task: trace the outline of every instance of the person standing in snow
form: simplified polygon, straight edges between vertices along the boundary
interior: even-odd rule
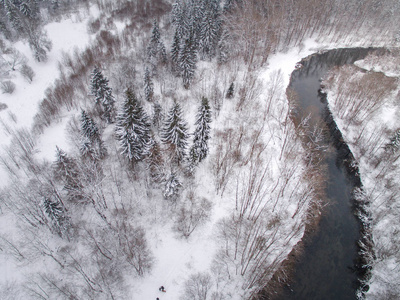
[[[164,286],[161,286],[159,289],[159,291],[165,292],[165,290]]]

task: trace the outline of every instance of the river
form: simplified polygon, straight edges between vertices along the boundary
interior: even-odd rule
[[[326,193],[327,197],[318,229],[304,239],[304,250],[296,262],[290,283],[286,285],[278,299],[337,300],[356,299],[356,291],[359,286],[355,263],[358,258],[357,242],[360,238],[360,225],[354,214],[353,204],[351,193],[355,185],[360,183],[358,177],[348,173],[343,162],[352,156],[347,147],[341,140],[341,133],[337,130],[336,125],[331,118],[327,117],[326,103],[318,92],[320,88],[320,79],[324,77],[328,70],[335,66],[353,63],[357,60],[364,58],[372,49],[353,48],[355,49],[339,49],[331,50],[321,54],[315,54],[302,60],[302,67],[295,70],[292,74],[289,88],[293,89],[298,95],[298,106],[297,113],[301,116],[311,111],[324,119],[330,129],[330,136],[326,142],[332,150],[325,157],[328,168]]]

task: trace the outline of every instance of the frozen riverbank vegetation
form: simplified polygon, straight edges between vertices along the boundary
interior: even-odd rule
[[[303,234],[305,224],[318,209],[323,179],[319,165],[319,153],[312,145],[322,132],[308,126],[307,121],[293,123],[291,117],[295,97],[287,98],[285,92],[290,74],[299,60],[324,46],[352,44],[363,45],[396,43],[396,33],[393,29],[399,15],[396,1],[378,2],[371,6],[355,1],[295,1],[280,2],[227,0],[131,1],[26,1],[6,0],[1,2],[2,64],[2,142],[5,146],[0,160],[8,174],[1,179],[10,183],[1,191],[0,242],[1,294],[12,299],[96,299],[251,299],[262,289]],[[166,286],[166,294],[157,290],[160,285]],[[359,39],[367,34],[372,39]]]
[[[400,297],[400,291],[397,284],[400,280],[398,269],[400,261],[399,250],[399,235],[400,225],[399,218],[400,208],[398,199],[399,185],[397,178],[399,170],[398,154],[399,142],[399,130],[397,120],[400,113],[399,106],[398,66],[399,54],[397,50],[393,50],[382,56],[371,55],[351,66],[342,67],[332,71],[323,83],[328,91],[328,101],[339,128],[355,157],[360,171],[363,188],[356,196],[359,201],[366,204],[367,215],[370,219],[365,219],[372,235],[372,244],[362,246],[369,251],[366,254],[368,264],[372,267],[372,272],[366,283],[371,287],[366,295],[366,299],[394,299]]]

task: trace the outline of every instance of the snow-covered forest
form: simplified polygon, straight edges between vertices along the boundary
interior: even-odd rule
[[[393,0],[301,1],[219,0],[1,0],[0,5],[0,110],[1,130],[0,257],[0,299],[219,299],[256,299],[275,273],[284,282],[288,275],[280,265],[302,238],[307,226],[315,226],[324,206],[325,169],[321,162],[324,149],[317,145],[323,137],[322,129],[313,127],[307,118],[295,121],[296,95],[286,90],[291,73],[300,59],[312,53],[336,47],[373,46],[396,47],[399,41],[400,4]],[[389,299],[398,295],[398,203],[395,176],[399,133],[396,125],[398,84],[396,64],[397,55],[393,52],[380,61],[371,56],[359,64],[367,73],[354,66],[334,70],[323,84],[343,101],[335,101],[334,111],[359,164],[365,188],[359,198],[368,198],[374,247],[370,263],[372,267],[371,288],[365,295],[370,299]],[[392,116],[389,123],[375,121],[388,115]],[[385,69],[393,59],[393,68]],[[158,291],[162,284],[167,292]]]

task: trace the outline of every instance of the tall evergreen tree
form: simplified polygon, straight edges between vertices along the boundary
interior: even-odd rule
[[[181,75],[183,80],[183,84],[186,89],[188,89],[193,79],[196,67],[197,59],[197,51],[191,35],[188,39],[186,39],[183,47],[181,50],[179,58],[179,67],[181,71]]]
[[[198,163],[202,161],[207,155],[209,151],[208,146],[208,141],[210,138],[210,134],[211,112],[209,102],[206,97],[202,97],[202,102],[197,115],[197,119],[195,124],[196,128],[193,135],[194,136],[193,141],[193,145],[190,150],[190,157],[193,163]]]
[[[155,102],[153,105],[153,110],[152,125],[158,130],[159,130],[162,123],[163,118],[164,118],[161,106],[158,102]]]
[[[165,63],[167,62],[166,49],[164,43],[162,42],[158,24],[156,20],[155,20],[153,24],[152,36],[151,37],[147,51],[148,59],[151,64],[156,65],[158,62]]]
[[[385,146],[385,150],[392,153],[392,154],[396,152],[400,147],[400,129],[397,129],[394,135],[390,140],[390,143],[386,144]]]
[[[179,34],[178,30],[175,30],[174,38],[173,39],[173,43],[171,49],[171,70],[176,76],[180,75],[179,60],[180,53],[181,49],[181,38],[179,35]]]
[[[145,68],[144,79],[144,85],[145,99],[150,102],[152,101],[154,92],[154,87],[148,67]]]
[[[114,98],[112,94],[112,90],[108,84],[109,82],[107,78],[103,76],[102,72],[96,67],[95,67],[91,74],[90,89],[91,95],[95,96],[95,102],[101,115],[108,123],[112,123],[114,119],[115,111],[115,102]]]
[[[20,31],[24,28],[22,28],[21,19],[21,15],[20,15],[18,6],[11,0],[4,0],[3,3],[7,17],[12,26],[15,30]]]
[[[221,22],[219,8],[219,1],[211,0],[207,0],[203,2],[203,17],[201,21],[200,31],[198,41],[199,39],[199,47],[202,59],[210,59],[215,56],[216,51],[218,42],[220,37],[221,26]]]
[[[186,155],[187,142],[188,138],[188,127],[186,121],[185,122],[182,115],[182,111],[179,104],[175,103],[168,114],[167,118],[164,124],[161,136],[163,142],[171,145],[175,154],[175,158],[179,164],[185,157]]]
[[[233,98],[234,94],[234,82],[232,82],[228,89],[226,93],[226,98],[230,99]]]
[[[151,144],[151,139],[150,124],[148,117],[132,90],[128,89],[126,92],[125,99],[122,110],[117,116],[116,135],[119,141],[122,152],[132,162],[141,160],[148,155]]]
[[[178,199],[179,195],[180,187],[181,189],[182,185],[177,176],[175,173],[172,173],[167,180],[165,184],[165,187],[163,193],[164,197],[169,200],[175,201]]]
[[[163,159],[161,154],[161,150],[158,142],[153,138],[152,140],[153,142],[148,156],[146,160],[148,164],[148,167],[151,179],[154,182],[161,182],[163,178]]]
[[[62,181],[64,184],[64,188],[67,192],[70,200],[80,200],[82,197],[82,192],[83,186],[81,182],[80,183],[80,178],[78,168],[75,160],[67,155],[63,150],[56,146],[56,160],[53,165],[54,165],[54,170],[55,178]]]
[[[227,62],[229,58],[229,41],[228,43],[229,38],[229,34],[227,30],[223,29],[222,30],[222,31],[220,39],[219,39],[217,47],[218,63],[222,64]]]
[[[101,159],[105,157],[107,153],[107,151],[101,138],[99,130],[97,126],[91,117],[87,115],[87,113],[82,109],[81,118],[81,133],[82,139],[81,146],[80,151],[81,149],[81,154],[85,157],[89,157],[95,161]]]
[[[53,200],[48,197],[44,197],[43,202],[43,207],[45,212],[49,218],[52,224],[53,228],[58,235],[62,237],[68,230],[69,228],[69,221],[65,211],[59,201]]]

